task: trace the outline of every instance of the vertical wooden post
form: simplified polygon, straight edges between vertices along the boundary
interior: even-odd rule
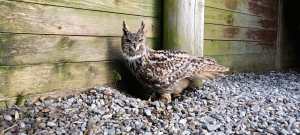
[[[199,56],[203,56],[203,46],[204,24],[204,0],[164,0],[163,12],[163,47],[166,49],[178,49],[186,51],[191,54]]]

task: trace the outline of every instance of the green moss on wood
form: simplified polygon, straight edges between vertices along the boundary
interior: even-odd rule
[[[6,108],[6,101],[0,101],[0,109],[5,108]]]
[[[230,13],[232,14],[228,14],[226,17],[226,20],[227,24],[232,25],[233,25],[234,21],[233,13]]]
[[[0,5],[7,7],[9,9],[15,9],[16,8],[16,4],[15,4],[8,2],[4,1],[0,1]]]
[[[114,82],[116,82],[122,80],[122,76],[121,75],[118,71],[114,70],[113,70],[112,74],[112,78]]]
[[[16,98],[10,98],[0,101],[0,109],[4,109],[16,104]]]
[[[23,106],[28,98],[29,97],[21,94],[17,96],[16,99],[16,105],[19,106]]]
[[[25,9],[31,6],[27,6],[22,3],[18,3],[10,1],[0,1],[0,11],[1,9],[0,16],[0,32],[14,32],[30,30],[34,28],[39,29],[40,27],[36,26],[38,25],[32,26],[31,22],[28,22],[24,21],[18,19],[22,18],[17,14],[20,14],[21,12],[22,16],[26,16],[26,14],[27,11],[29,11]]]
[[[1,95],[5,96],[9,94],[10,94],[10,88],[9,88],[11,83],[10,82],[9,77],[13,72],[12,70],[13,68],[2,66],[0,66],[0,97]]]
[[[72,73],[70,72],[68,64],[64,63],[58,63],[54,64],[54,69],[53,67],[54,71],[54,74],[57,74],[59,78],[58,79],[64,80],[68,80],[72,79]]]
[[[62,37],[61,39],[57,44],[58,51],[59,50],[64,51],[72,47],[75,42],[76,41],[72,40],[68,37]]]
[[[11,62],[12,58],[11,53],[10,55],[11,51],[10,52],[11,48],[14,44],[15,43],[14,34],[0,34],[0,66],[5,66],[9,64]]]

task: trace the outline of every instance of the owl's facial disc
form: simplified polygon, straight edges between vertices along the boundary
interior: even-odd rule
[[[122,43],[122,47],[123,55],[128,59],[138,58],[145,54],[146,49],[145,44],[146,39],[144,35],[143,25],[142,23],[142,28],[139,29],[137,33],[133,33],[129,31],[128,30],[126,26],[127,25],[123,25],[123,30]]]

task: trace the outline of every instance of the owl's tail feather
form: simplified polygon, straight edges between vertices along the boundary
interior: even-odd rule
[[[215,79],[216,77],[220,77],[224,76],[224,74],[219,72],[202,72],[196,75],[198,79],[199,78],[204,80]]]
[[[223,77],[225,72],[229,71],[229,68],[225,67],[226,66],[219,65],[215,64],[217,65],[207,65],[204,69],[197,73],[197,75],[196,75],[198,78],[206,80],[207,79],[213,79],[217,77]]]

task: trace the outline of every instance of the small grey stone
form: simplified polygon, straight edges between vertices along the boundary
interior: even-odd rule
[[[240,117],[244,117],[246,114],[246,112],[244,111],[240,111]]]
[[[47,121],[47,126],[49,127],[53,127],[57,126],[55,122],[53,122],[49,121],[48,123]]]
[[[281,128],[280,133],[284,135],[288,135],[289,133],[286,129],[282,129]]]
[[[220,128],[221,125],[219,124],[207,124],[205,125],[208,130],[210,131],[214,131]]]
[[[127,132],[131,131],[132,127],[128,126],[126,126],[125,129],[126,133]]]
[[[185,131],[182,132],[182,135],[190,135],[191,134],[190,131],[185,130]]]
[[[167,110],[171,110],[173,107],[170,105],[168,105],[167,108]]]
[[[3,116],[6,121],[12,121],[12,117],[9,115],[5,115]]]
[[[212,135],[225,135],[225,133],[221,132],[213,132],[208,134]]]
[[[300,134],[300,129],[295,129],[297,128],[291,130],[296,134]]]
[[[26,126],[27,125],[23,122],[20,122],[19,124],[20,128],[25,128]]]
[[[110,127],[107,131],[107,134],[111,135],[115,135],[116,134],[115,129],[113,126],[111,129]]]
[[[186,119],[181,119],[179,122],[180,124],[185,125],[187,121]]]
[[[277,134],[277,131],[273,128],[275,127],[269,127],[267,128],[267,132],[268,132],[272,134]]]
[[[151,110],[147,109],[144,109],[144,112],[146,116],[151,116]]]
[[[159,107],[160,109],[160,102],[159,101],[155,101],[151,103],[158,109]]]
[[[17,112],[16,110],[14,116],[15,120],[18,120],[20,117],[18,110]]]
[[[133,108],[137,108],[138,106],[139,105],[135,102],[129,102],[130,106]]]
[[[152,133],[150,132],[145,132],[144,135],[152,135]]]
[[[46,124],[42,122],[43,123],[39,123],[38,127],[39,125],[39,128],[45,128],[46,126]]]
[[[96,109],[97,106],[95,104],[91,104],[91,107],[89,107],[93,110]]]
[[[105,115],[101,118],[106,119],[110,119],[112,116],[112,114],[108,114],[106,115]]]
[[[137,119],[134,123],[137,130],[138,129],[142,128],[143,124],[139,121]]]

